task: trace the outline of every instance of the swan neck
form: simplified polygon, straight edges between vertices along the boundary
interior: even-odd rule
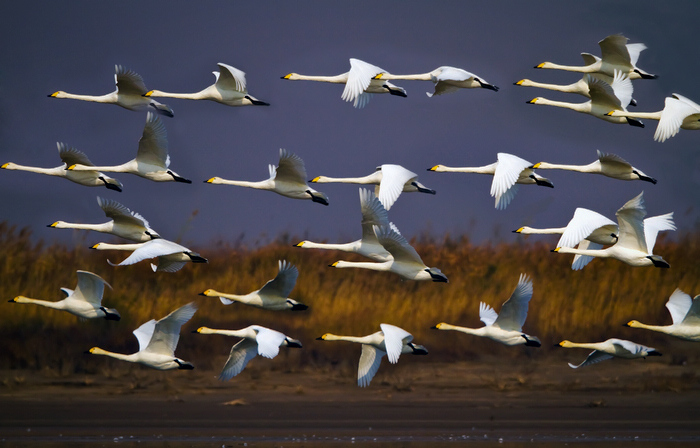
[[[344,336],[331,334],[329,333],[324,335],[323,339],[327,341],[342,341],[358,343],[366,343],[366,337]]]
[[[132,362],[136,362],[134,358],[134,354],[122,354],[108,351],[102,349],[98,347],[93,347],[89,352],[94,355],[99,355],[106,356],[121,360]]]
[[[295,74],[295,76],[288,78],[291,80],[301,80],[314,81],[343,84],[347,82],[348,76],[346,72],[344,74],[332,76],[306,75]]]
[[[103,243],[99,243],[91,248],[98,250],[114,250],[133,251],[143,246],[144,243],[119,244]]]
[[[496,164],[490,164],[490,165],[478,167],[450,167],[441,165],[433,171],[442,172],[451,172],[468,173],[491,174],[495,173]]]
[[[377,178],[377,177],[374,173],[368,176],[360,177],[342,178],[338,178],[323,176],[319,176],[312,181],[315,183],[343,183],[366,184],[377,184],[382,180]]]
[[[429,72],[427,73],[419,74],[399,75],[384,73],[380,76],[382,80],[411,80],[430,81],[432,80],[433,72]]]
[[[61,171],[65,171],[65,166],[62,166],[54,168],[47,168],[35,167],[20,165],[13,163],[8,163],[5,169],[12,170],[17,170],[50,175],[62,175]]]
[[[546,105],[551,106],[565,108],[574,110],[580,112],[587,112],[590,108],[590,102],[578,103],[574,103],[559,101],[551,100],[541,97],[537,99],[536,104]]]
[[[550,90],[570,93],[579,91],[578,83],[576,83],[565,85],[542,83],[530,80],[523,80],[523,82],[519,85],[533,87],[542,88]]]
[[[597,67],[594,66],[597,64],[593,64],[585,66],[572,66],[564,65],[548,62],[544,62],[537,68],[548,69],[552,69],[583,73],[592,73],[597,71]]]
[[[206,327],[200,327],[197,331],[197,333],[204,334],[215,334],[235,337],[244,338],[249,336],[247,329],[239,330],[228,330],[214,329]]]
[[[391,262],[385,262],[381,263],[375,262],[357,262],[343,261],[339,261],[334,264],[334,267],[339,268],[360,268],[379,271],[385,271],[390,270],[390,266]]]
[[[542,229],[528,227],[524,227],[519,233],[527,235],[530,234],[563,234],[567,227],[555,228],[540,228]]]
[[[114,102],[114,94],[112,93],[98,96],[92,95],[73,94],[71,93],[63,92],[55,97],[59,98],[74,99],[78,100],[95,102],[104,103],[109,103]]]
[[[181,99],[188,99],[193,100],[208,99],[211,97],[208,93],[208,88],[199,92],[191,93],[173,93],[156,90],[149,91],[148,97],[163,97]]]
[[[556,169],[573,171],[580,172],[590,172],[591,165],[576,165],[558,164],[554,164],[545,162],[541,162],[537,165],[536,169]]]
[[[62,301],[58,301],[56,302],[30,298],[23,296],[19,296],[14,299],[14,303],[23,303],[40,305],[48,308],[61,310],[65,308],[65,303]]]
[[[224,185],[228,185],[245,187],[261,189],[265,189],[268,185],[268,181],[248,181],[230,180],[218,178],[213,178],[208,181],[208,183]]]
[[[303,245],[299,247],[311,249],[320,249],[337,250],[346,251],[353,250],[355,246],[354,243],[342,243],[338,244],[330,243],[317,243],[309,241],[304,241]]]

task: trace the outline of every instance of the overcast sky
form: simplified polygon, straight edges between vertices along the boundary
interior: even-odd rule
[[[660,78],[633,82],[639,111],[661,110],[665,97],[675,92],[700,102],[700,61],[696,47],[700,8],[698,1],[666,2],[617,1],[381,2],[184,2],[162,1],[124,2],[5,2],[0,19],[0,161],[45,167],[58,166],[57,140],[80,149],[97,165],[116,165],[134,158],[147,114],[109,105],[46,97],[55,90],[96,95],[113,91],[114,64],[121,64],[141,74],[149,89],[193,93],[213,83],[218,61],[246,71],[249,93],[272,106],[231,108],[211,101],[162,100],[174,110],[175,118],[163,118],[167,128],[172,169],[194,184],[156,183],[129,174],[114,174],[124,185],[124,192],[84,187],[62,179],[15,171],[0,171],[0,218],[20,227],[30,226],[37,238],[72,245],[74,232],[45,228],[54,221],[104,222],[95,197],[109,197],[144,215],[162,236],[196,246],[220,240],[257,244],[284,232],[313,240],[345,242],[360,237],[358,185],[337,184],[317,185],[330,199],[330,206],[285,198],[270,192],[202,183],[212,176],[244,180],[264,180],[283,146],[305,159],[308,176],[354,177],[369,174],[381,163],[400,164],[420,175],[419,180],[438,195],[404,194],[390,211],[390,218],[409,239],[419,234],[467,234],[476,241],[512,241],[520,237],[509,232],[525,224],[540,227],[564,226],[579,205],[613,217],[616,209],[643,190],[649,215],[674,211],[679,231],[697,231],[700,214],[700,132],[684,131],[662,144],[652,141],[657,122],[646,120],[646,129],[614,124],[568,110],[525,104],[537,96],[576,102],[586,101],[583,97],[512,85],[521,78],[567,85],[580,79],[580,74],[532,68],[543,60],[581,66],[581,51],[600,55],[598,41],[616,32],[647,45],[637,65]],[[495,210],[488,176],[427,172],[432,165],[477,166],[493,163],[498,152],[512,153],[533,162],[585,164],[596,159],[596,149],[620,155],[659,183],[628,182],[564,171],[540,171],[554,183],[554,189],[524,185],[506,211]],[[350,57],[362,59],[393,73],[423,73],[445,64],[467,69],[501,88],[498,92],[476,88],[429,99],[430,82],[395,81],[409,93],[407,98],[377,94],[366,108],[358,110],[341,100],[342,85],[279,79],[286,74],[335,75],[348,71]],[[109,238],[94,233],[86,239],[90,244]]]

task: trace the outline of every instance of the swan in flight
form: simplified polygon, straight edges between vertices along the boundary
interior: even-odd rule
[[[107,260],[112,266],[121,266],[134,264],[143,260],[157,257],[159,261],[158,266],[152,264],[151,266],[154,271],[163,272],[178,272],[187,262],[202,263],[208,263],[207,259],[185,247],[171,241],[161,238],[140,243],[126,244],[120,244],[98,243],[92,246],[91,249],[98,250],[114,250],[133,251],[130,256],[118,264],[114,264]]]
[[[108,222],[100,224],[90,224],[70,223],[62,221],[57,221],[47,227],[51,228],[89,230],[110,234],[136,242],[144,242],[153,239],[160,238],[159,234],[151,228],[147,220],[138,213],[132,211],[123,205],[116,201],[97,197],[98,204],[104,212],[107,218],[112,218]]]
[[[661,354],[653,348],[642,345],[626,340],[612,338],[603,342],[593,343],[575,343],[565,340],[559,343],[559,346],[566,348],[584,348],[593,350],[583,362],[579,365],[567,364],[574,369],[597,363],[615,357],[630,359],[639,358],[645,358],[648,356],[661,356]]]
[[[544,62],[539,64],[534,68],[543,69],[553,69],[586,73],[601,73],[610,76],[614,76],[614,71],[619,71],[626,75],[631,79],[654,79],[658,76],[646,72],[636,66],[641,52],[647,48],[643,43],[628,44],[629,39],[621,34],[611,35],[598,42],[601,49],[602,58],[585,52],[581,54],[584,60],[585,66],[571,66],[555,64],[550,62]]]
[[[386,93],[402,97],[407,97],[406,93],[404,89],[394,85],[387,81],[377,78],[378,75],[386,73],[383,69],[363,61],[351,57],[350,62],[351,67],[349,72],[334,76],[308,76],[295,73],[289,73],[281,79],[294,80],[304,80],[326,82],[346,85],[340,99],[348,102],[352,101],[355,108],[362,108],[366,106],[373,94]]]
[[[11,303],[27,303],[34,304],[54,309],[66,311],[74,315],[84,319],[103,318],[107,320],[120,320],[120,313],[115,309],[105,307],[101,305],[105,285],[112,287],[98,275],[87,271],[79,270],[77,272],[78,281],[75,290],[61,287],[61,291],[67,296],[63,300],[57,301],[48,301],[29,298],[21,295],[9,301]]]
[[[660,256],[652,253],[659,230],[668,230],[670,215],[662,215],[659,220],[651,222],[643,220],[646,213],[642,192],[622,206],[616,213],[619,230],[618,238],[614,245],[603,249],[576,249],[569,247],[558,247],[552,251],[564,254],[585,255],[593,257],[614,258],[635,267],[652,266],[662,268],[667,268],[671,266]],[[676,230],[671,219],[670,224]]]
[[[540,88],[567,93],[574,93],[590,99],[591,98],[588,80],[592,78],[594,79],[598,79],[607,84],[611,84],[613,81],[613,77],[600,73],[590,73],[588,77],[585,73],[580,80],[574,83],[566,85],[560,85],[536,82],[529,79],[522,79],[514,83],[514,85]],[[636,106],[637,102],[632,98],[630,101],[629,106]]]
[[[1,169],[26,171],[53,176],[62,177],[81,185],[94,187],[99,186],[104,186],[108,189],[122,192],[122,184],[116,179],[110,177],[94,169],[82,171],[68,171],[67,167],[76,164],[80,164],[89,168],[94,166],[83,152],[71,147],[67,147],[64,143],[57,142],[59,156],[64,165],[53,168],[42,168],[19,165],[11,162],[5,163],[0,166]]]
[[[442,323],[437,324],[433,329],[444,330],[453,330],[476,336],[486,337],[509,346],[522,345],[537,347],[541,346],[540,340],[536,337],[523,333],[522,327],[527,317],[529,303],[533,293],[533,287],[531,279],[526,274],[521,274],[517,285],[510,298],[503,303],[500,316],[492,307],[480,301],[479,312],[480,320],[484,323],[484,327],[474,329]]]
[[[609,153],[604,153],[597,149],[598,160],[586,165],[571,165],[555,164],[544,162],[540,162],[533,165],[533,169],[556,169],[581,172],[586,173],[599,174],[616,179],[623,180],[640,180],[649,182],[656,184],[657,180],[648,176],[640,170],[634,167],[621,157],[615,154]]]
[[[278,355],[280,346],[285,346],[293,348],[303,348],[300,341],[289,337],[282,333],[259,325],[252,325],[240,330],[223,330],[213,329],[206,327],[200,327],[194,332],[202,334],[215,334],[243,338],[231,348],[230,354],[218,378],[222,381],[227,381],[241,373],[248,363],[251,360],[257,355],[272,359]]]
[[[393,258],[389,252],[380,244],[374,232],[373,226],[390,226],[388,215],[385,208],[376,196],[369,190],[361,188],[359,189],[362,218],[361,224],[362,228],[362,235],[361,239],[349,243],[339,244],[328,244],[312,242],[307,240],[298,243],[295,247],[310,249],[340,250],[345,252],[356,253],[378,262],[383,262],[391,260]]]
[[[429,267],[425,265],[416,251],[402,235],[398,231],[395,226],[378,226],[374,225],[373,230],[377,239],[387,252],[391,254],[392,258],[383,262],[361,262],[339,261],[334,262],[330,267],[341,268],[360,268],[379,271],[385,271],[392,272],[408,280],[442,282],[447,283],[448,279],[437,267]]]
[[[139,351],[135,353],[126,355],[107,351],[97,347],[91,348],[88,352],[95,355],[103,355],[125,361],[137,363],[159,370],[170,370],[174,369],[187,370],[195,369],[192,364],[176,357],[174,353],[178,343],[182,326],[192,318],[197,309],[195,303],[189,303],[172,312],[158,321],[153,319],[143,324],[133,332],[139,342]]]
[[[692,130],[696,130],[700,129],[700,105],[681,95],[675,93],[665,99],[665,106],[662,111],[646,113],[642,112],[629,112],[617,110],[610,111],[607,115],[613,117],[640,118],[658,120],[659,122],[655,131],[654,140],[658,142],[663,142],[677,134],[681,129]]]
[[[682,339],[696,342],[700,342],[700,294],[694,298],[677,288],[672,294],[665,305],[672,317],[672,325],[660,326],[644,324],[636,320],[632,320],[626,324],[627,327],[640,328],[658,332],[670,335]]]
[[[121,172],[133,174],[153,181],[162,182],[173,181],[191,184],[191,180],[183,178],[169,168],[170,160],[165,126],[157,116],[149,112],[144,130],[139,142],[136,158],[123,164],[115,166],[92,167],[92,168],[108,172]],[[91,167],[80,164],[73,164],[66,169],[73,171],[88,171]]]
[[[215,83],[201,91],[187,94],[169,93],[158,90],[150,90],[143,95],[146,97],[166,97],[182,99],[201,100],[212,100],[230,106],[245,106],[249,105],[264,106],[269,106],[269,103],[258,100],[248,94],[246,83],[245,72],[223,63],[218,63],[219,71],[214,71],[213,73],[216,79]]]
[[[260,289],[244,295],[231,294],[219,292],[212,289],[208,289],[199,295],[211,297],[218,297],[225,306],[237,302],[268,310],[291,310],[295,311],[306,310],[308,306],[288,297],[295,286],[299,273],[296,267],[285,260],[279,260],[279,272],[276,277],[268,282]]]
[[[382,358],[386,355],[392,365],[397,363],[401,354],[428,355],[428,349],[412,342],[413,336],[403,329],[393,325],[382,323],[380,325],[381,331],[363,337],[341,336],[327,333],[316,339],[328,341],[346,341],[362,344],[362,351],[358,368],[358,387],[367,387],[378,370]]]
[[[599,79],[592,78],[588,75],[587,81],[589,85],[590,100],[582,103],[574,103],[550,100],[542,97],[537,97],[529,101],[528,104],[534,104],[552,106],[569,109],[582,113],[588,114],[612,123],[619,124],[627,123],[632,126],[639,127],[644,127],[643,123],[634,118],[618,117],[610,116],[608,113],[613,110],[617,110],[626,111],[626,105],[630,104],[633,92],[632,81],[619,71],[616,71],[611,84],[606,83]]]
[[[491,188],[490,195],[495,198],[495,208],[501,210],[505,209],[517,192],[518,188],[518,184],[534,184],[554,188],[551,181],[535,173],[532,168],[532,163],[513,155],[505,153],[497,153],[497,162],[492,164],[480,167],[449,167],[442,165],[436,165],[428,169],[429,171],[442,172],[476,173],[494,175]]]
[[[297,155],[284,149],[280,149],[280,156],[278,166],[268,165],[270,177],[266,180],[256,182],[244,181],[228,180],[217,177],[210,178],[204,183],[239,186],[263,190],[268,190],[287,197],[297,199],[309,199],[315,202],[325,205],[329,205],[328,198],[324,193],[319,192],[308,186],[306,172],[303,160]]]
[[[47,96],[55,98],[64,98],[111,104],[115,104],[130,110],[141,110],[152,107],[160,114],[172,117],[174,116],[171,108],[154,100],[144,96],[148,91],[146,88],[142,77],[133,71],[125,68],[120,65],[115,65],[115,76],[116,90],[111,93],[99,96],[73,94],[62,91],[57,91]]]
[[[324,176],[318,176],[310,181],[314,183],[348,183],[376,185],[375,189],[375,193],[386,210],[388,211],[400,196],[402,192],[418,192],[432,194],[436,194],[435,190],[429,189],[417,181],[417,174],[399,165],[389,164],[378,166],[372,174],[363,177],[351,178],[336,178]]]
[[[499,91],[499,87],[488,83],[481,77],[462,69],[449,66],[441,66],[430,72],[421,74],[407,75],[398,75],[387,73],[381,73],[375,76],[376,79],[385,80],[411,80],[432,81],[434,84],[434,93],[426,92],[427,97],[431,97],[453,92],[463,88],[483,88],[495,91]]]

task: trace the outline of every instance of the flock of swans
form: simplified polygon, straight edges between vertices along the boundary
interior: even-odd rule
[[[382,164],[369,176],[346,178],[318,176],[309,181],[302,157],[281,148],[277,165],[269,164],[269,178],[261,181],[229,180],[214,176],[203,182],[272,191],[289,198],[310,200],[328,206],[329,196],[310,187],[309,183],[350,183],[375,186],[374,191],[360,187],[361,239],[347,243],[334,244],[300,241],[295,247],[356,253],[370,260],[366,262],[335,261],[331,268],[355,268],[391,272],[407,280],[449,282],[438,267],[428,267],[387,214],[403,192],[436,193],[418,181],[418,174],[396,164]],[[174,117],[171,107],[155,101],[154,97],[213,101],[230,106],[268,106],[248,93],[245,72],[219,62],[214,84],[196,93],[179,94],[147,89],[141,76],[120,66],[115,66],[116,91],[102,96],[79,95],[58,91],[48,96],[114,104],[130,110],[150,109],[134,160],[115,166],[96,166],[79,150],[57,143],[62,165],[54,168],[38,168],[6,163],[1,168],[63,177],[84,186],[101,186],[121,192],[124,184],[103,173],[130,173],[155,182],[192,182],[171,170],[166,131],[159,115]],[[529,102],[568,108],[612,122],[642,126],[640,118],[660,120],[654,139],[664,141],[683,129],[700,129],[700,106],[675,93],[662,111],[651,113],[628,113],[627,106],[634,105],[632,80],[656,78],[636,66],[644,44],[629,44],[624,35],[612,35],[599,42],[603,57],[582,53],[586,66],[575,67],[543,62],[535,68],[565,70],[584,73],[583,79],[569,85],[550,85],[524,79],[514,84],[579,94],[590,99],[583,103],[556,102],[538,97]],[[513,232],[524,234],[561,234],[554,252],[574,255],[572,270],[582,269],[594,258],[614,258],[634,267],[650,266],[668,269],[669,264],[653,251],[658,232],[676,229],[672,213],[647,218],[642,192],[619,208],[616,222],[594,211],[578,207],[566,227],[538,229],[524,226]],[[55,221],[50,228],[93,230],[129,240],[127,244],[96,243],[91,249],[130,251],[128,257],[113,266],[124,266],[155,258],[159,264],[151,264],[154,271],[177,272],[189,262],[208,263],[207,259],[192,250],[162,237],[142,215],[113,200],[97,197],[97,202],[109,221],[99,224],[84,224]],[[598,160],[584,166],[539,162],[534,164],[512,154],[498,153],[496,162],[482,167],[449,167],[437,164],[427,171],[487,174],[493,176],[491,191],[497,209],[504,209],[513,199],[519,184],[554,187],[551,181],[535,173],[535,169],[555,169],[597,174],[625,181],[639,180],[656,184],[656,180],[617,155],[598,152]],[[420,80],[433,82],[434,92],[426,92],[429,98],[467,88],[500,89],[479,76],[458,68],[444,66],[423,74],[397,75],[357,59],[350,59],[350,71],[336,76],[312,76],[290,73],[282,79],[316,81],[345,85],[341,98],[359,108],[365,107],[373,94],[385,93],[406,98],[406,91],[389,80]],[[125,355],[94,347],[88,352],[142,364],[160,370],[195,368],[193,364],[174,356],[182,326],[193,317],[198,307],[190,302],[160,319],[148,321],[133,331],[139,343],[139,352]],[[538,338],[523,331],[534,286],[527,274],[521,274],[514,291],[497,312],[488,304],[480,302],[479,317],[485,326],[475,329],[439,322],[433,329],[455,331],[491,339],[506,345],[542,346]],[[356,342],[362,345],[357,378],[358,386],[369,386],[385,355],[394,364],[402,354],[427,355],[428,349],[413,342],[413,336],[402,328],[382,322],[379,332],[360,337],[325,334],[319,340]],[[194,333],[226,335],[242,339],[233,346],[219,378],[226,381],[239,374],[256,355],[274,359],[281,346],[301,348],[303,343],[278,331],[255,325],[238,330],[218,330],[200,326]],[[54,302],[18,296],[9,302],[33,304],[68,312],[84,319],[120,320],[119,311],[101,305],[106,282],[94,273],[78,270],[75,290],[61,288],[67,298]],[[224,293],[209,288],[200,295],[219,298],[224,306],[236,302],[272,311],[303,311],[309,307],[289,297],[295,285],[300,271],[286,260],[280,260],[276,277],[257,290],[246,294]],[[692,341],[700,341],[700,294],[694,298],[677,289],[666,303],[674,323],[668,326],[645,325],[633,319],[626,326],[648,329]],[[560,342],[560,347],[593,349],[587,359],[572,369],[588,365],[613,357],[642,358],[659,354],[655,349],[618,338],[596,343]]]

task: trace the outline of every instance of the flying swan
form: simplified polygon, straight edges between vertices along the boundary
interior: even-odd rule
[[[621,157],[615,154],[609,153],[604,153],[597,149],[598,160],[586,165],[574,165],[554,164],[546,162],[540,162],[533,165],[533,169],[555,169],[573,171],[584,173],[600,174],[612,178],[622,180],[640,180],[649,182],[656,184],[657,180],[648,176],[640,170],[634,167]]]
[[[208,263],[207,259],[185,247],[171,241],[161,238],[140,243],[126,244],[120,244],[98,243],[92,246],[91,249],[98,250],[114,250],[133,251],[131,255],[118,264],[114,264],[108,260],[108,263],[114,266],[121,266],[134,264],[143,260],[157,257],[159,261],[158,266],[151,264],[152,270],[160,272],[178,272],[187,262],[202,263]]]
[[[465,88],[484,88],[489,90],[498,91],[499,87],[488,83],[481,77],[462,69],[449,66],[441,66],[432,71],[423,74],[403,75],[398,75],[387,73],[381,73],[375,76],[376,79],[385,80],[411,80],[432,81],[434,84],[434,93],[426,92],[427,97],[431,97],[453,92]]]
[[[665,305],[672,317],[672,325],[660,326],[644,324],[636,320],[632,320],[626,324],[627,327],[640,328],[658,332],[670,335],[682,339],[696,342],[700,342],[700,294],[692,299],[689,295],[677,288],[670,297]]]
[[[614,357],[618,357],[627,359],[644,358],[648,356],[661,356],[661,354],[653,348],[649,347],[626,340],[612,338],[603,342],[595,343],[574,343],[567,340],[560,342],[559,346],[566,348],[584,348],[593,350],[581,364],[575,365],[568,363],[569,366],[574,369],[594,364]]]

